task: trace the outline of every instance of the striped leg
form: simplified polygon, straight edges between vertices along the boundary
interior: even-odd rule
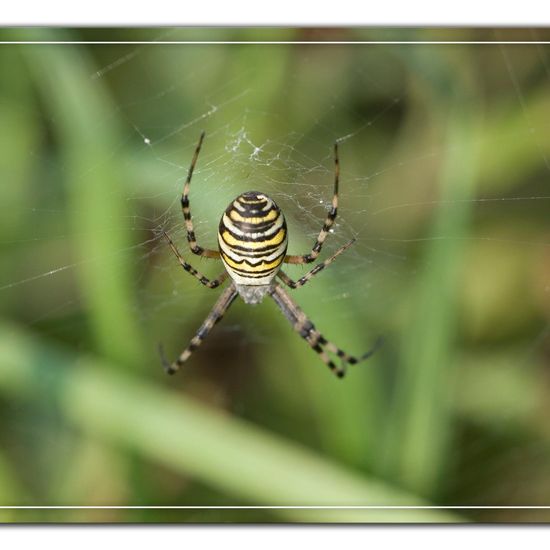
[[[217,287],[224,282],[228,275],[225,270],[217,279],[210,280],[199,272],[183,259],[174,243],[173,242],[166,232],[163,232],[164,236],[167,240],[174,254],[177,258],[183,269],[195,277],[204,285],[209,288],[213,289]]]
[[[187,347],[172,364],[168,362],[164,354],[162,346],[158,346],[161,357],[162,363],[167,374],[174,374],[200,345],[207,336],[214,325],[220,321],[227,310],[238,294],[233,283],[221,295],[211,311]]]
[[[341,378],[345,375],[347,364],[355,364],[371,356],[382,343],[381,339],[378,340],[373,348],[359,358],[349,355],[334,344],[326,339],[320,332],[316,330],[315,326],[281,286],[275,284],[271,292],[272,297],[283,313],[293,326],[294,330],[299,333],[302,338],[305,339],[313,350],[318,353],[321,359],[330,369],[335,374]],[[339,367],[335,364],[326,352],[326,349],[341,359],[341,366]]]
[[[287,274],[280,270],[277,275],[286,285],[293,289],[299,288],[304,285],[317,274],[330,264],[341,254],[355,242],[354,238],[340,248],[329,258],[316,266],[297,281],[292,280]]]
[[[312,249],[311,252],[305,255],[287,255],[284,260],[285,263],[296,264],[311,263],[319,256],[324,242],[337,216],[338,202],[339,171],[338,143],[334,143],[334,149],[335,171],[334,190],[331,208],[329,211],[322,228]]]
[[[196,241],[190,208],[189,193],[191,180],[193,173],[201,148],[205,136],[205,132],[203,131],[200,136],[199,141],[196,147],[188,173],[182,194],[181,201],[181,206],[186,228],[189,247],[194,254],[210,258],[219,258],[220,256],[218,251],[203,248],[198,245]]]

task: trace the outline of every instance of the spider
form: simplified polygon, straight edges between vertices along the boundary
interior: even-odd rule
[[[205,286],[211,289],[218,288],[229,276],[232,282],[222,294],[189,344],[172,364],[167,361],[161,345],[159,349],[163,365],[167,374],[174,374],[189,358],[223,316],[238,295],[248,304],[259,304],[266,295],[272,298],[295,330],[320,357],[323,362],[340,378],[344,376],[347,364],[355,364],[370,357],[380,345],[380,338],[370,351],[357,358],[345,352],[323,336],[281,285],[275,280],[276,276],[291,289],[302,287],[352,245],[356,239],[351,240],[338,249],[332,256],[317,265],[295,282],[281,268],[281,263],[296,264],[308,264],[316,260],[337,216],[339,175],[338,144],[334,145],[335,176],[332,204],[321,230],[311,251],[304,255],[287,255],[287,228],[284,215],[274,201],[262,192],[248,191],[238,196],[227,207],[220,220],[218,234],[219,251],[206,249],[197,244],[190,208],[189,193],[192,175],[206,134],[203,130],[196,146],[181,197],[181,206],[191,252],[199,256],[222,260],[225,270],[217,279],[209,280],[184,260],[170,236],[164,231],[164,236],[183,269],[195,277]],[[334,354],[341,360],[341,365],[337,366],[327,352]]]

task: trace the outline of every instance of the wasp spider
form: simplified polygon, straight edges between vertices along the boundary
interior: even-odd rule
[[[317,265],[296,282],[280,269],[282,263],[295,264],[307,264],[316,260],[337,214],[339,173],[338,146],[334,145],[335,177],[332,204],[321,230],[311,251],[304,255],[287,255],[288,236],[284,215],[272,199],[262,193],[254,191],[245,192],[232,201],[223,214],[219,224],[218,237],[219,251],[205,249],[197,244],[191,214],[189,197],[190,183],[205,134],[202,132],[191,163],[181,197],[181,205],[190,249],[195,255],[222,260],[225,270],[217,279],[209,280],[184,260],[174,243],[165,231],[164,236],[183,269],[195,277],[205,286],[212,289],[221,285],[229,276],[232,282],[222,294],[188,346],[172,364],[167,361],[161,349],[161,356],[166,372],[173,375],[201,344],[215,324],[219,322],[238,294],[247,304],[259,304],[266,295],[272,298],[296,331],[320,357],[325,364],[339,377],[344,377],[347,364],[354,364],[371,356],[380,343],[359,358],[349,355],[324,337],[279,283],[274,280],[277,276],[284,284],[293,289],[301,287],[331,263],[353,243],[353,239],[341,247],[329,258]],[[328,353],[336,355],[340,360],[340,367],[334,363]]]

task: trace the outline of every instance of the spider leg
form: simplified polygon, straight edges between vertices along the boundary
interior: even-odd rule
[[[174,374],[200,345],[207,336],[212,328],[223,318],[223,316],[238,294],[233,283],[221,295],[216,303],[195,335],[191,340],[189,344],[176,360],[171,364],[165,357],[162,346],[159,344],[159,350],[163,366],[167,374]]]
[[[334,147],[335,175],[334,180],[334,190],[331,207],[328,213],[322,228],[312,249],[308,254],[302,255],[289,255],[285,256],[284,263],[297,264],[311,263],[319,256],[324,242],[337,216],[338,202],[339,172],[340,174],[338,151],[338,144],[335,142]]]
[[[286,273],[281,270],[277,275],[286,285],[293,289],[299,288],[304,285],[317,274],[330,264],[341,254],[351,246],[356,241],[353,239],[341,247],[328,259],[317,265],[297,281],[292,280]]]
[[[206,287],[214,289],[224,282],[228,275],[229,274],[225,271],[216,279],[210,280],[199,272],[183,259],[174,243],[173,242],[166,232],[162,232],[164,236],[168,242],[174,254],[177,258],[183,269],[199,280]]]
[[[321,359],[330,369],[335,374],[340,378],[344,376],[348,364],[355,364],[371,356],[380,345],[383,342],[379,339],[373,348],[359,358],[348,354],[342,350],[333,343],[329,341],[317,330],[313,324],[285,290],[280,285],[275,284],[271,292],[271,296],[295,330],[303,339],[305,339],[313,350],[318,353]],[[326,350],[336,355],[341,361],[341,366],[337,366],[328,355]]]
[[[201,147],[206,133],[203,131],[200,136],[199,141],[196,147],[184,186],[181,198],[181,206],[187,233],[187,238],[190,249],[194,254],[210,258],[219,258],[220,256],[219,251],[207,249],[205,249],[198,245],[195,236],[190,208],[189,193],[191,180]]]

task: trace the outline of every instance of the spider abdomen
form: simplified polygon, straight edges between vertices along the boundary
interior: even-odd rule
[[[218,240],[221,258],[229,274],[238,286],[268,286],[276,275],[284,259],[287,248],[287,231],[286,222],[282,213],[274,201],[262,193],[251,191],[242,194],[229,204],[222,217],[219,225]]]

